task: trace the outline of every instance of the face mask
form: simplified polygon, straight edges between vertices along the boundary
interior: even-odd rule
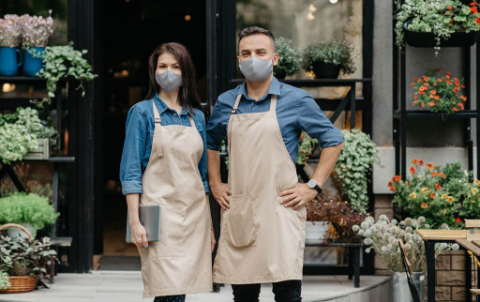
[[[262,60],[252,56],[251,58],[245,61],[240,61],[239,66],[240,70],[247,80],[253,82],[257,82],[265,80],[273,71],[273,58],[270,60]]]
[[[167,71],[161,74],[156,74],[155,77],[156,81],[165,92],[169,93],[174,91],[183,85],[182,76],[175,73],[169,70],[167,70]]]

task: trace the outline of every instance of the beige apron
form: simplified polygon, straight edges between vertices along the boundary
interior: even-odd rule
[[[302,275],[305,237],[306,207],[295,210],[280,205],[281,198],[277,196],[283,190],[297,186],[298,180],[295,166],[285,146],[276,116],[277,97],[272,94],[270,111],[262,113],[236,114],[241,97],[239,94],[230,117],[228,128],[229,156],[229,182],[232,192],[230,199],[230,208],[222,213],[221,230],[214,267],[213,280],[218,283],[238,284],[269,283],[290,280],[302,280]]]
[[[149,248],[142,247],[138,248],[141,257],[144,288],[143,297],[187,294],[212,291],[212,268],[210,214],[203,185],[198,167],[204,148],[202,139],[191,117],[190,118],[191,127],[177,125],[161,126],[161,120],[156,105],[152,102],[154,111],[155,123],[151,155],[142,179],[143,193],[140,198],[140,205],[148,205],[157,204],[161,206],[161,233],[159,242],[149,242]]]

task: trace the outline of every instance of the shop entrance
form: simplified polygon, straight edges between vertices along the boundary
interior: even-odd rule
[[[206,22],[206,0],[183,0],[169,1],[147,0],[126,0],[118,1],[108,0],[103,7],[102,30],[101,35],[103,70],[103,162],[104,188],[103,203],[95,207],[95,220],[94,269],[107,270],[139,270],[141,265],[135,245],[125,243],[125,229],[127,208],[125,198],[122,194],[119,178],[119,168],[125,135],[125,122],[129,108],[137,102],[144,100],[148,91],[148,57],[155,48],[163,43],[175,41],[184,44],[191,53],[197,73],[199,93],[202,100],[206,100]]]

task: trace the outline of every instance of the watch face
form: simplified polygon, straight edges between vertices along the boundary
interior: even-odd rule
[[[316,185],[316,181],[314,179],[310,179],[312,180],[309,180],[307,184],[309,188],[314,188]]]

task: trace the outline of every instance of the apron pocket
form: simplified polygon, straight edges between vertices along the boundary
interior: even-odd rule
[[[149,242],[149,258],[168,257],[180,257],[184,256],[185,226],[185,213],[183,210],[172,207],[162,206],[161,210],[160,225],[161,225],[160,238],[159,242]]]
[[[258,227],[253,199],[249,193],[246,194],[230,196],[230,209],[226,211],[224,216],[225,224],[226,240],[231,246],[239,248],[253,246],[256,240]]]

